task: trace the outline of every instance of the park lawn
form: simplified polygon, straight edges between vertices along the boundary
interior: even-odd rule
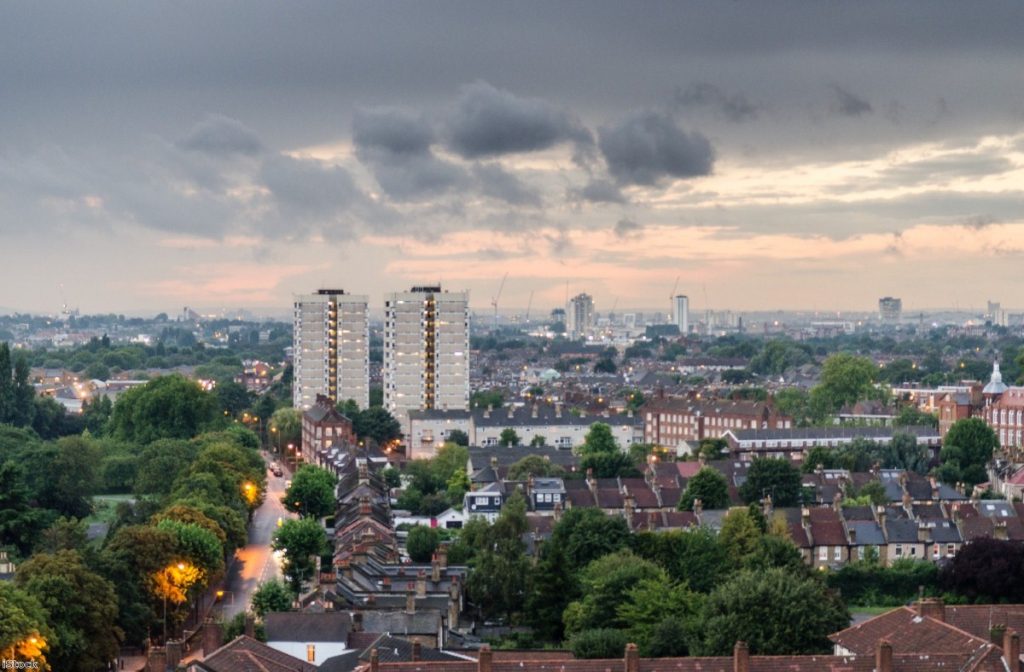
[[[116,508],[119,502],[133,501],[135,499],[134,495],[128,494],[107,494],[93,496],[93,513],[85,519],[86,524],[97,523],[103,523],[112,524],[116,517]]]

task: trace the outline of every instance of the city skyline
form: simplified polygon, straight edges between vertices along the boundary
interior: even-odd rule
[[[472,310],[485,312],[507,272],[499,313],[529,304],[545,313],[581,291],[594,296],[595,310],[653,308],[669,314],[674,280],[696,316],[705,309],[875,311],[880,296],[902,297],[908,313],[1010,300],[1022,288],[1018,270],[1024,247],[1024,60],[1017,47],[1024,20],[1012,5],[991,3],[982,11],[957,3],[864,3],[841,7],[797,1],[769,5],[649,3],[639,15],[625,4],[480,6],[454,3],[427,6],[250,3],[182,6],[52,3],[12,4],[0,29],[0,78],[7,102],[0,114],[0,244],[7,252],[0,273],[0,307],[54,314],[63,303],[88,312],[144,313],[229,306],[285,314],[294,297],[318,287],[343,286],[369,296],[375,311],[387,291],[436,282],[470,293]]]

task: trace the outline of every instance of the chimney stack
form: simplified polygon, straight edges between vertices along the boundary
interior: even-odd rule
[[[639,672],[639,652],[635,643],[627,643],[625,650],[625,655],[624,659],[625,667],[625,672]]]
[[[734,646],[733,665],[733,672],[749,672],[749,650],[746,642],[742,641],[737,641]]]
[[[945,622],[945,608],[944,601],[940,598],[919,598],[916,604],[918,615],[922,617],[929,617],[941,622]]]
[[[414,614],[416,610],[415,603],[415,592],[411,589],[407,591],[406,598],[406,613],[410,614]]]
[[[219,623],[208,617],[204,622],[203,626],[202,643],[204,656],[208,656],[222,645],[222,629]]]
[[[439,566],[442,570],[447,568],[448,564],[448,546],[445,544],[441,544],[437,549],[437,554]]]
[[[244,618],[244,634],[248,637],[255,638],[255,618],[253,614],[247,611]]]
[[[887,640],[883,639],[877,644],[876,655],[876,663],[875,668],[876,672],[892,672],[893,668],[893,652],[891,644]]]
[[[1004,631],[1003,646],[1003,650],[1007,665],[1010,672],[1020,672],[1021,668],[1020,661],[1020,638],[1017,632],[1009,628]]]
[[[487,644],[483,644],[479,650],[478,659],[478,672],[492,672],[493,655],[490,646]]]
[[[179,639],[173,639],[166,642],[166,666],[172,670],[176,670],[182,658],[183,646],[183,642]]]
[[[415,587],[417,597],[426,597],[426,573],[424,569],[422,569],[418,571]]]
[[[154,646],[149,649],[148,658],[146,668],[146,672],[166,672],[167,666],[167,657],[164,647]]]
[[[371,515],[371,505],[370,500],[368,496],[362,495],[359,500],[359,516],[367,516]]]
[[[483,417],[485,418],[489,418],[493,410],[493,404],[488,404],[484,412]]]
[[[376,647],[371,650],[370,657],[370,668],[371,672],[379,672],[379,656],[378,651]]]
[[[693,501],[693,511],[695,515],[699,518],[703,511],[703,507],[701,498],[695,498]]]
[[[432,582],[437,583],[440,581],[441,572],[440,571],[440,564],[437,551],[433,555],[431,566],[431,578]]]
[[[411,659],[413,662],[417,662],[421,660],[421,643],[418,641],[413,641],[412,644]]]

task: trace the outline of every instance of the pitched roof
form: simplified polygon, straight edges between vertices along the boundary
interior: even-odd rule
[[[249,672],[256,669],[262,672],[317,672],[317,667],[275,649],[243,634],[206,656],[200,665],[211,672]]]
[[[930,617],[919,615],[916,610],[908,607],[900,607],[829,636],[831,640],[846,650],[860,656],[873,656],[880,641],[884,639],[890,643],[894,653],[909,654],[925,653],[932,654],[957,654],[977,658],[983,657],[994,647],[992,643],[954,626]]]
[[[270,612],[264,617],[265,627],[268,641],[311,642],[346,642],[351,628],[351,618],[349,612],[325,612],[317,613],[295,612]]]

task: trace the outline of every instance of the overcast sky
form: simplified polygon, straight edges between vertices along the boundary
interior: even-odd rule
[[[5,2],[0,10],[0,308],[55,313],[63,300],[85,312],[145,313],[225,306],[285,314],[293,295],[327,285],[369,295],[377,308],[385,293],[428,281],[470,291],[472,305],[484,310],[507,271],[502,307],[548,310],[581,290],[594,294],[597,309],[668,308],[674,282],[696,310],[783,308],[873,310],[880,295],[902,296],[905,309],[983,305],[986,298],[1024,308],[1024,11],[1019,2],[837,2],[405,2],[43,2]]]

